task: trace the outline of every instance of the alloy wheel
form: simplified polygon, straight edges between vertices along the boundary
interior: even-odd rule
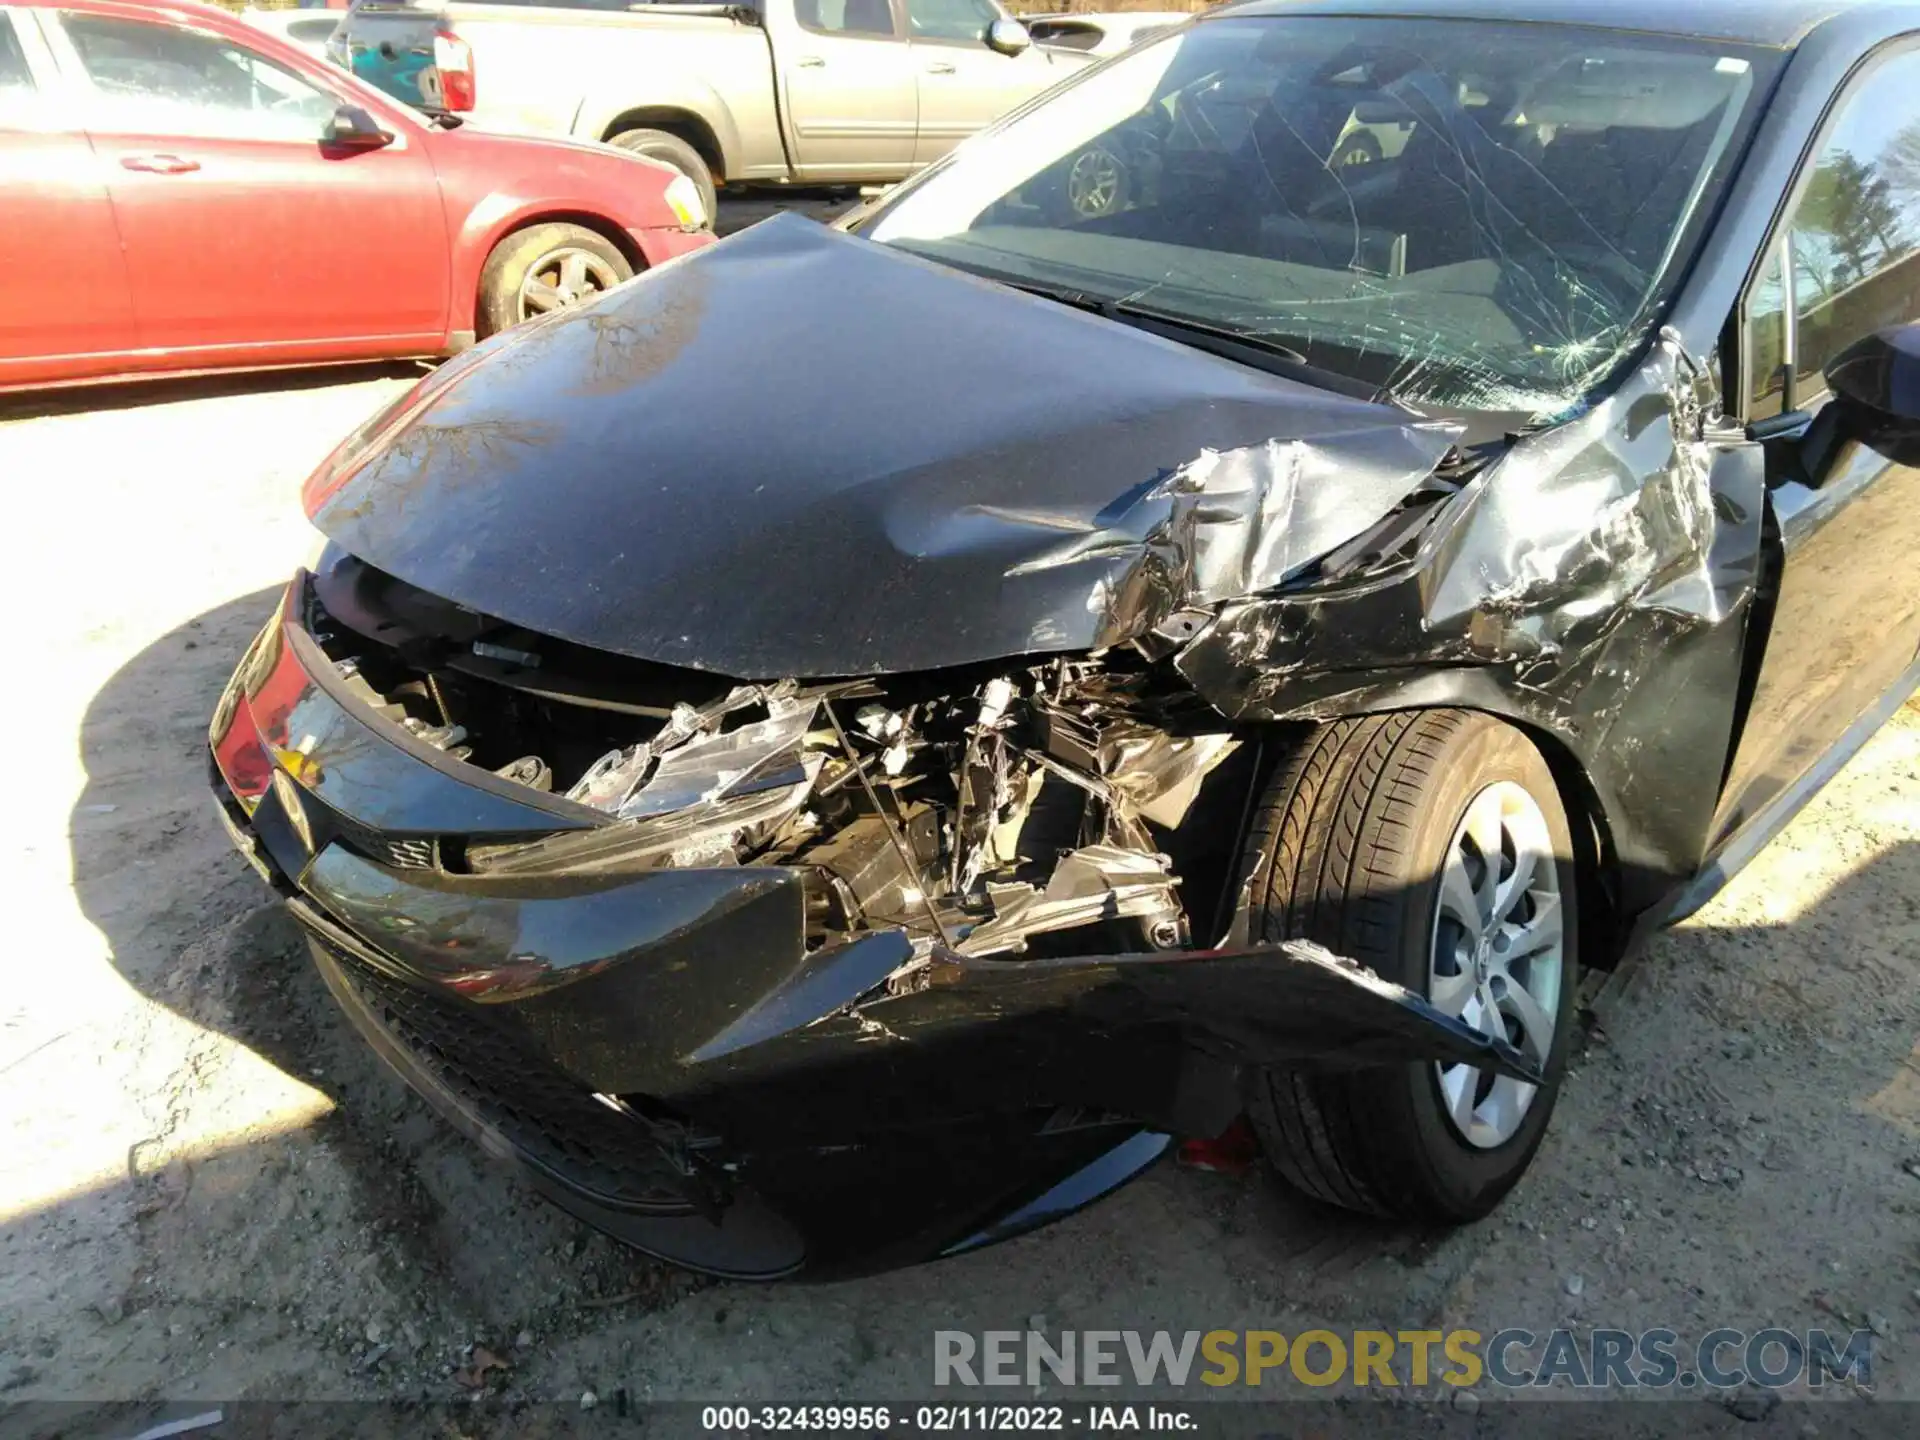
[[[1547,823],[1538,804],[1523,786],[1506,780],[1482,789],[1469,804],[1449,844],[1441,872],[1431,944],[1428,998],[1441,1011],[1486,1034],[1505,1039],[1543,1068],[1551,1051],[1566,969],[1559,871]],[[1461,1064],[1435,1066],[1442,1107],[1453,1127],[1470,1146],[1490,1150],[1516,1135],[1538,1088]]]
[[[563,247],[540,257],[529,268],[519,288],[517,303],[519,321],[570,306],[619,284],[621,277],[603,257],[581,248]]]
[[[1069,203],[1075,215],[1081,218],[1099,218],[1117,209],[1124,181],[1119,162],[1107,150],[1095,148],[1085,152],[1075,159],[1068,173],[1066,185]]]

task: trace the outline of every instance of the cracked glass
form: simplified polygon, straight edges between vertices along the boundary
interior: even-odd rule
[[[1554,25],[1321,16],[1211,20],[1143,47],[979,139],[864,225],[868,238],[1130,321],[1189,321],[1431,412],[1499,412],[1547,422],[1579,411],[1647,345],[1725,187],[1779,63],[1776,53],[1728,44]]]

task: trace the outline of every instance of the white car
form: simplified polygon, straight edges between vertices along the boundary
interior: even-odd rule
[[[1036,43],[1052,47],[1072,49],[1102,57],[1124,51],[1140,41],[1191,19],[1191,13],[1183,11],[1132,11],[1128,12],[1065,13],[1023,15],[1019,17]]]
[[[325,43],[346,13],[342,10],[304,8],[268,10],[250,6],[241,12],[241,18],[257,28],[286,40],[320,59],[327,59]]]

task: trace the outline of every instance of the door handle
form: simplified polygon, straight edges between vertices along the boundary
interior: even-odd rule
[[[954,74],[956,67],[950,62],[935,62],[926,66],[926,73],[941,75]]]
[[[122,167],[131,171],[161,174],[178,174],[200,170],[199,162],[172,154],[151,154],[147,155],[126,155],[120,158]]]
[[[823,57],[809,55],[798,57],[794,62],[797,68],[823,68],[825,64]]]

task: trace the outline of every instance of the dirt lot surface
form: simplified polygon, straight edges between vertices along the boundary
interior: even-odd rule
[[[17,506],[0,592],[10,626],[5,753],[13,756],[0,875],[10,932],[0,1027],[0,1398],[87,1401],[108,1434],[136,1398],[459,1397],[478,1344],[503,1362],[486,1377],[509,1396],[741,1397],[780,1401],[926,1396],[935,1329],[1190,1328],[1667,1326],[1693,1337],[1715,1326],[1873,1326],[1877,1396],[1915,1398],[1914,1335],[1920,1315],[1920,711],[1903,710],[1816,804],[1711,908],[1659,942],[1600,1012],[1532,1176],[1492,1221],[1452,1234],[1385,1229],[1283,1200],[1258,1180],[1162,1168],[1100,1207],[1034,1237],[942,1265],[834,1287],[744,1288],[703,1283],[622,1252],[516,1187],[391,1079],[336,1016],[291,927],[223,839],[204,788],[203,729],[218,688],[312,538],[296,505],[297,482],[352,425],[409,382],[403,367],[316,379],[160,387],[77,399],[0,424],[0,466]],[[1782,1407],[1792,1435],[1870,1403],[1843,1385],[1817,1408]],[[1694,1391],[1680,1404],[1692,1423],[1741,1431],[1735,1406]]]

